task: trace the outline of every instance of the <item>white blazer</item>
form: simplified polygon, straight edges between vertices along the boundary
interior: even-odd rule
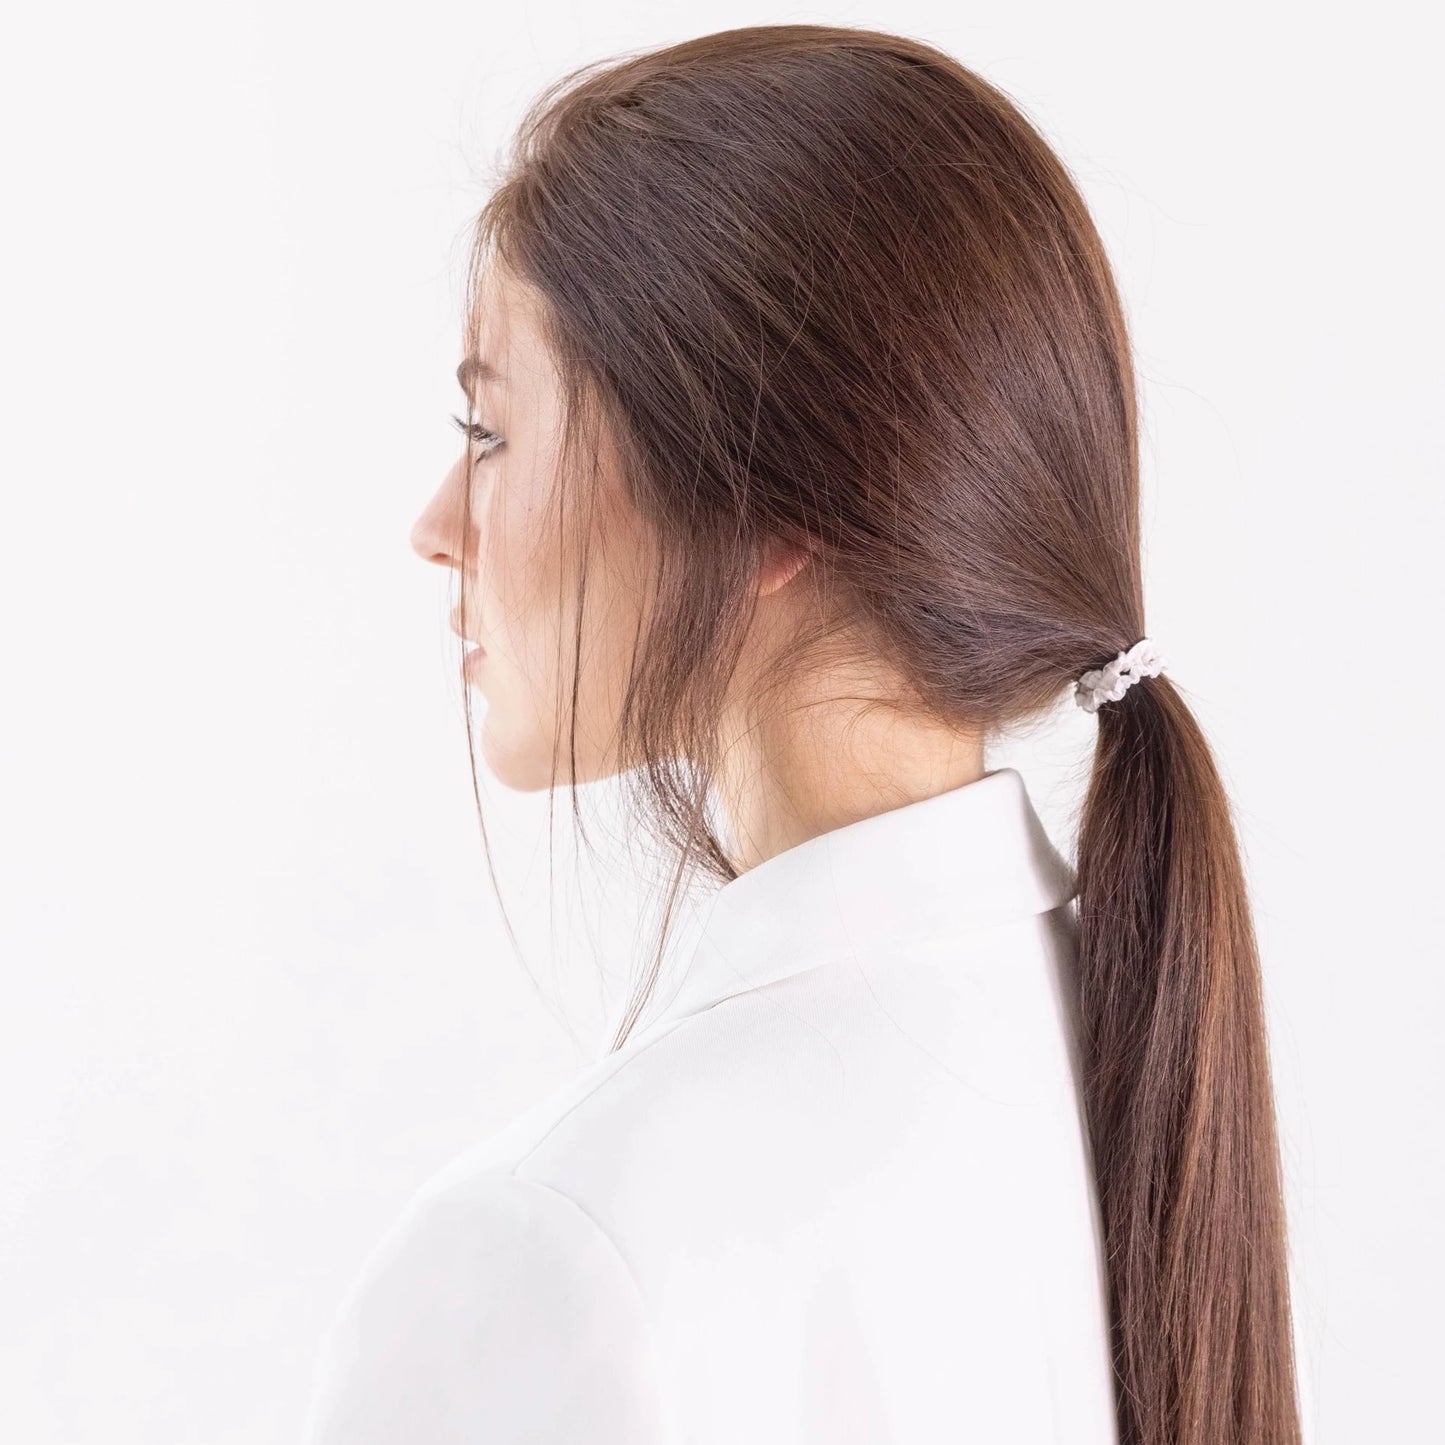
[[[1004,767],[954,790],[841,827],[773,856],[712,894],[683,982],[625,1043],[424,1182],[367,1259],[322,1343],[304,1445],[838,1445],[975,1441],[992,1445],[1116,1445],[1098,1206],[1079,1094],[1073,872],[1048,840],[1018,771]]]

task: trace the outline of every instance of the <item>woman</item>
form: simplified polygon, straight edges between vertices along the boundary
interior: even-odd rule
[[[603,1059],[426,1183],[366,1263],[328,1335],[306,1437],[311,1443],[983,1441],[1020,1445],[1215,1445],[1298,1441],[1283,1219],[1256,946],[1228,803],[1207,744],[1142,624],[1135,394],[1124,318],[1099,237],[1065,168],[1010,100],[947,56],[910,38],[791,24],[726,31],[573,74],[541,97],[476,228],[462,370],[469,446],[414,529],[415,547],[459,576],[467,680],[488,702],[483,751],[492,773],[518,790],[622,777],[688,875],[720,880],[678,988],[658,988],[658,947]],[[1018,771],[985,768],[986,744],[1070,696],[1098,719],[1095,757],[1073,867],[1049,843]]]

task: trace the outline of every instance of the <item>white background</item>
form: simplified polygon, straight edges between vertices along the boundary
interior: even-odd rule
[[[817,20],[894,28],[938,43],[1014,95],[1076,171],[1114,256],[1137,342],[1145,419],[1147,622],[1213,741],[1238,808],[1262,942],[1286,1170],[1307,1437],[1320,1445],[1423,1438],[1438,1426],[1442,1201],[1439,899],[1440,333],[1434,52],[1393,4],[1336,29],[1317,5],[995,2],[802,9],[744,5],[192,3],[43,7],[9,21],[0,74],[4,212],[0,559],[4,1001],[0,1021],[0,1435],[28,1445],[285,1442],[298,1431],[316,1342],[361,1258],[421,1178],[601,1050],[586,979],[629,953],[627,868],[548,941],[544,800],[484,794],[526,958],[510,953],[489,888],[470,789],[445,575],[410,552],[409,527],[455,454],[461,262],[480,183],[526,99],[561,70],[597,56],[746,23]],[[990,761],[1018,765],[1065,849],[1094,722],[1066,703],[1055,726]]]

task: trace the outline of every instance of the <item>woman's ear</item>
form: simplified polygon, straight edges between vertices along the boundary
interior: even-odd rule
[[[807,541],[795,541],[779,538],[770,538],[765,544],[758,574],[759,596],[766,596],[786,585],[811,558],[812,546]]]

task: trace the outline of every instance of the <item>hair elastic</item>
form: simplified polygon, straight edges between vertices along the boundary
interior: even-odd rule
[[[1078,679],[1075,688],[1075,700],[1086,712],[1095,713],[1102,703],[1119,699],[1132,684],[1144,677],[1156,675],[1165,669],[1166,662],[1157,645],[1145,636],[1126,651],[1120,651],[1114,659],[1100,668],[1087,671]]]

